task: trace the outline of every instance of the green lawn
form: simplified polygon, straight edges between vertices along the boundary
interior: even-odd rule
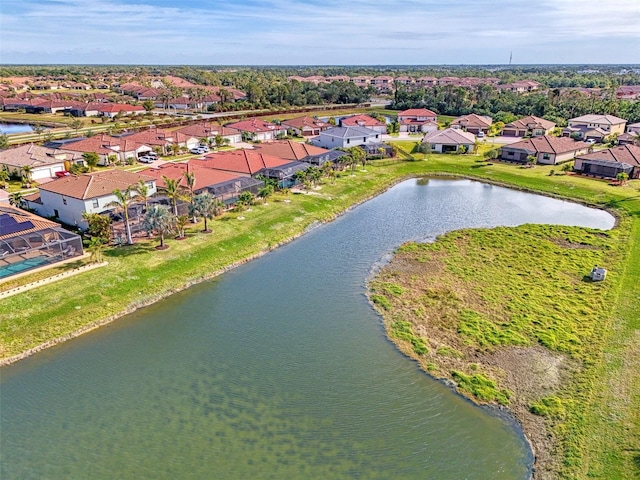
[[[447,155],[429,155],[426,160],[367,167],[367,173],[357,171],[356,176],[342,175],[334,185],[324,184],[319,195],[290,195],[290,204],[281,198],[270,200],[267,206],[258,205],[242,214],[246,220],[237,220],[238,214],[230,213],[211,223],[215,233],[208,235],[198,233],[201,225],[192,226],[187,241],[168,241],[170,250],[156,251],[152,240],[134,246],[109,249],[104,256],[110,265],[100,269],[99,277],[92,273],[83,274],[0,301],[0,356],[5,359],[54,338],[69,334],[91,323],[144,305],[243,259],[269,249],[301,233],[313,222],[331,219],[354,203],[367,199],[401,179],[418,175],[443,174],[476,178],[609,208],[620,217],[619,225],[612,233],[618,265],[626,266],[611,276],[605,287],[609,293],[604,310],[597,304],[584,307],[598,310],[602,324],[598,340],[583,346],[578,358],[589,366],[584,375],[576,379],[574,394],[579,396],[581,408],[572,413],[570,426],[559,432],[577,451],[567,449],[567,478],[632,478],[638,476],[640,391],[640,337],[637,332],[640,324],[640,241],[640,197],[635,180],[626,186],[612,186],[607,182],[570,175],[549,175],[551,167],[522,168],[515,165],[485,162],[479,156]],[[459,376],[460,381],[484,390],[488,386],[482,379]],[[399,147],[410,152],[416,142],[397,142]],[[85,288],[88,282],[95,282],[95,289]],[[571,464],[579,458],[579,464]]]

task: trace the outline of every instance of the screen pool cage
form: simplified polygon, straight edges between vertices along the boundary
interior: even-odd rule
[[[31,215],[21,218],[13,213],[0,212],[0,280],[30,270],[79,256],[83,255],[82,241],[80,236],[64,229],[56,224]],[[46,223],[52,226],[41,227],[40,223]]]
[[[262,169],[256,174],[266,178],[275,180],[280,188],[288,188],[296,184],[295,173],[299,171],[303,171],[309,168],[310,164],[303,162],[294,161],[280,166]]]
[[[215,199],[220,201],[229,206],[235,204],[240,194],[247,191],[253,194],[254,196],[258,194],[259,190],[264,187],[264,182],[255,178],[247,177],[238,177],[231,180],[208,186],[198,192],[206,191],[212,195]]]

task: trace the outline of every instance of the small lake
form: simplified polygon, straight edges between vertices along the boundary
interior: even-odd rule
[[[33,127],[28,124],[4,123],[0,123],[0,134],[6,134],[25,133],[33,131]]]
[[[327,225],[317,227],[298,240],[213,280],[196,286],[88,334],[3,369],[0,387],[0,477],[4,480],[33,478],[240,479],[527,479],[532,457],[519,428],[490,410],[477,407],[423,373],[386,340],[381,320],[365,298],[366,279],[394,248],[406,240],[427,240],[452,229],[533,223],[567,224],[609,229],[615,221],[608,213],[566,202],[466,180],[406,180]]]

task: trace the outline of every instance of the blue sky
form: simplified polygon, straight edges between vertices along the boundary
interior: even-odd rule
[[[539,0],[535,2],[520,0],[274,0],[270,1],[252,0],[0,0],[0,63],[111,64],[300,65],[471,64],[507,64],[512,50],[514,64],[565,63],[640,63],[640,0]]]

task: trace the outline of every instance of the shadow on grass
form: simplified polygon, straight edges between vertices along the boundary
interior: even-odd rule
[[[640,195],[636,195],[638,196],[634,196],[616,200],[610,200],[604,204],[606,208],[613,208],[611,209],[620,208],[624,208],[625,202],[636,201],[640,200]],[[640,210],[627,210],[627,214],[634,216],[640,216]]]
[[[633,455],[633,464],[639,472],[640,470],[640,453]]]
[[[106,257],[118,258],[121,257],[127,257],[127,256],[150,252],[155,250],[155,244],[150,243],[142,245],[144,244],[125,245],[109,249],[104,251],[103,254]]]

